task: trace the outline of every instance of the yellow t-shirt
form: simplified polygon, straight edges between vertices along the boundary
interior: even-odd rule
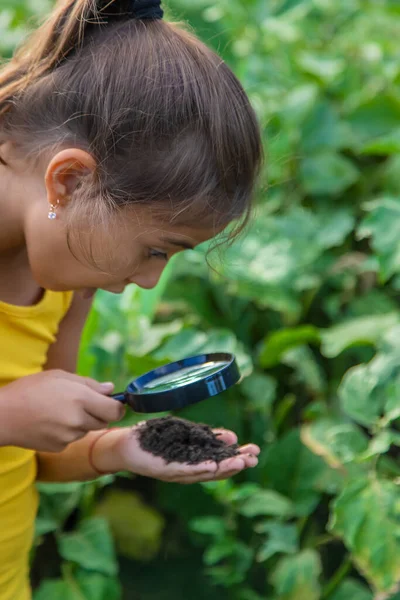
[[[38,500],[34,484],[36,477],[36,463],[34,451],[13,447],[0,447],[0,600],[29,600],[30,594],[28,562],[29,552],[33,540],[34,524]],[[36,305],[28,307],[8,305],[0,301],[0,386],[6,385],[22,377],[42,371],[46,362],[49,346],[55,342],[59,324],[67,312],[72,300],[72,293],[46,291],[41,301]]]

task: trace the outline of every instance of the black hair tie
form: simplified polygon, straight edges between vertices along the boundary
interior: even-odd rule
[[[161,7],[161,0],[131,0],[131,6],[132,14],[135,18],[140,20],[147,19],[162,19],[164,15],[164,12]]]

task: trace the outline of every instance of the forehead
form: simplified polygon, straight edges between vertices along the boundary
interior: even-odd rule
[[[193,247],[215,237],[225,229],[225,226],[218,226],[215,224],[205,223],[195,224],[181,224],[158,214],[144,207],[135,207],[135,210],[129,209],[132,213],[133,219],[129,219],[132,223],[132,227],[135,227],[137,235],[143,241],[148,242],[152,242],[156,241],[164,243],[175,242],[182,242],[181,246]]]

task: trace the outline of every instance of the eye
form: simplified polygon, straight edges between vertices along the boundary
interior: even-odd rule
[[[161,259],[165,261],[168,261],[168,254],[165,252],[160,251],[155,249],[150,249],[149,252],[149,258],[157,258]]]

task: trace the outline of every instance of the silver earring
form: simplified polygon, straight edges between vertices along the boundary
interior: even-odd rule
[[[57,216],[56,211],[59,204],[59,200],[57,200],[57,205],[50,204],[49,212],[48,213],[48,219],[53,220],[57,218]]]

